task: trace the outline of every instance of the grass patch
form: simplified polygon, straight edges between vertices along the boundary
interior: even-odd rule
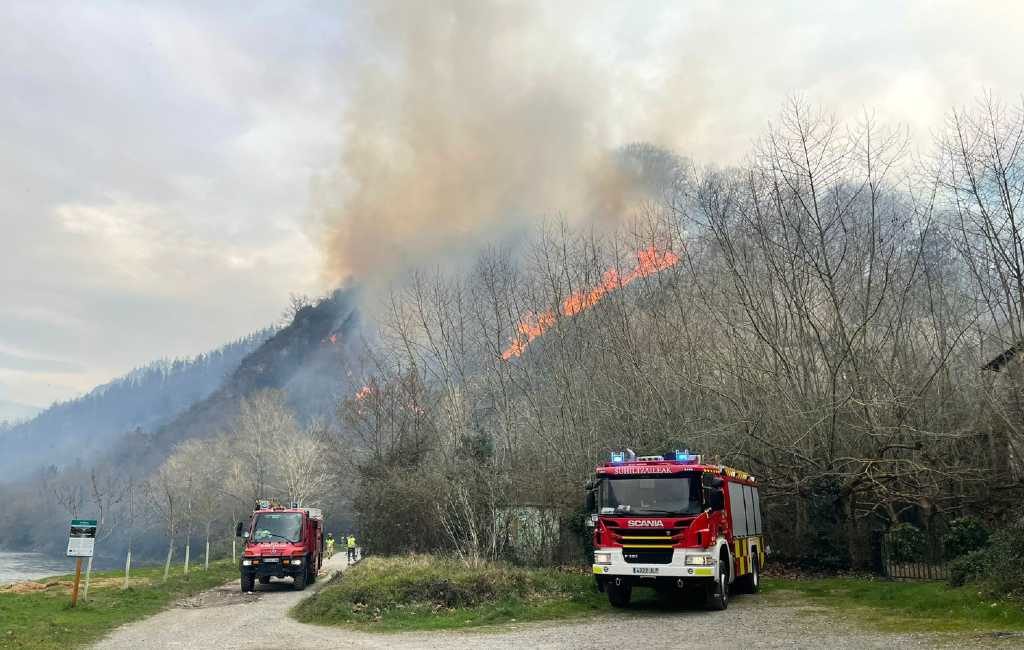
[[[452,559],[421,555],[368,558],[331,582],[317,594],[297,605],[292,613],[299,621],[327,625],[346,625],[368,630],[387,631],[455,629],[516,622],[576,617],[609,609],[604,595],[596,592],[592,576],[580,570],[528,569],[493,563],[471,569]]]
[[[941,582],[910,582],[847,578],[809,579],[767,579],[763,580],[763,589],[770,601],[790,604],[786,596],[796,592],[814,604],[841,611],[868,626],[885,631],[924,632],[971,632],[1024,631],[1024,608],[1019,601],[986,599],[977,589],[970,586],[955,588]]]
[[[163,566],[134,569],[129,588],[122,590],[123,572],[93,572],[88,601],[80,600],[74,609],[70,608],[70,591],[73,575],[55,577],[34,581],[46,588],[17,593],[9,589],[0,591],[0,648],[55,649],[86,645],[95,641],[118,626],[159,612],[177,600],[220,585],[238,576],[237,564],[227,560],[211,562],[209,571],[193,569],[187,579],[181,575],[182,568],[176,565],[166,583],[162,581]]]

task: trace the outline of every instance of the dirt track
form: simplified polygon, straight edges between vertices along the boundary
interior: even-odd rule
[[[278,648],[323,650],[327,648],[547,648],[606,647],[611,638],[619,645],[641,645],[646,649],[693,647],[703,643],[720,646],[723,639],[729,639],[729,647],[786,648],[919,648],[976,646],[1016,647],[1020,639],[1003,640],[906,634],[887,634],[862,631],[818,609],[802,606],[780,606],[755,595],[735,598],[725,612],[688,610],[666,613],[639,613],[626,619],[620,616],[600,616],[580,621],[521,624],[470,632],[375,634],[301,624],[287,616],[288,609],[327,582],[324,578],[304,592],[294,592],[288,580],[258,587],[256,594],[240,594],[237,581],[180,603],[177,607],[145,620],[121,627],[95,647],[117,649],[158,648]],[[343,569],[345,561],[339,554],[326,567],[331,571]]]

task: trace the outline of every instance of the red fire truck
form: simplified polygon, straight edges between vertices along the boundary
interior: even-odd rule
[[[257,500],[252,514],[248,522],[238,522],[236,534],[245,538],[245,547],[240,561],[241,587],[242,592],[252,592],[257,580],[262,584],[268,584],[272,577],[282,578],[291,576],[295,590],[303,590],[306,585],[314,582],[321,567],[323,555],[323,515],[319,509],[300,507],[296,504],[286,507],[272,500]]]
[[[628,607],[634,586],[651,586],[664,593],[676,590],[702,590],[709,608],[721,610],[727,608],[730,591],[757,592],[767,550],[763,540],[758,484],[752,476],[729,467],[703,463],[701,457],[686,450],[655,456],[637,456],[630,450],[612,453],[611,460],[596,468],[596,479],[588,483],[587,504],[593,532],[593,569],[598,589],[605,592],[614,607]]]

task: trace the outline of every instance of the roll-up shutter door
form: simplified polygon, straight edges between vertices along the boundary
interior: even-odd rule
[[[759,501],[759,489],[756,487],[752,488],[753,504],[753,508],[756,534],[763,534],[761,513]]]
[[[743,494],[743,486],[737,483],[728,482],[732,527],[734,536],[745,536],[748,534],[747,530],[745,510],[746,510]]]
[[[747,535],[753,535],[758,534],[759,531],[756,522],[754,510],[754,501],[752,493],[753,489],[749,486],[744,486],[745,515],[747,523]]]

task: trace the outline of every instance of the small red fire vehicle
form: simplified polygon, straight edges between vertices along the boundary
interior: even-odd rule
[[[253,592],[256,580],[261,584],[268,584],[272,577],[291,577],[295,590],[303,590],[306,585],[314,582],[321,567],[323,555],[323,515],[319,509],[300,507],[296,504],[286,508],[275,501],[262,499],[257,501],[248,523],[239,522],[236,531],[237,536],[244,536],[246,540],[243,554],[240,562],[241,590],[245,592]]]
[[[681,450],[662,455],[637,457],[631,450],[613,453],[609,461],[596,468],[596,479],[588,484],[587,501],[593,527],[593,569],[598,589],[605,592],[614,607],[628,607],[634,586],[650,586],[662,591],[693,589],[703,590],[709,609],[726,609],[730,591],[757,592],[767,549],[763,540],[758,483],[747,473],[720,465],[704,464],[700,456]]]

